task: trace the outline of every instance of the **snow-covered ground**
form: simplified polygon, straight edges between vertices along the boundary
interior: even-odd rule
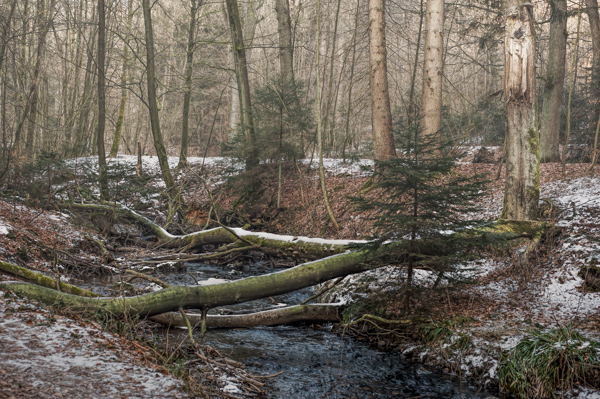
[[[0,383],[0,397],[141,398],[165,398],[188,397],[181,391],[182,383],[144,360],[147,350],[136,349],[135,344],[125,345],[123,340],[107,332],[97,323],[71,319],[53,313],[43,308],[38,304],[19,299],[0,291],[0,358],[0,376],[4,376],[4,384]],[[9,377],[17,375],[23,376],[13,386]]]

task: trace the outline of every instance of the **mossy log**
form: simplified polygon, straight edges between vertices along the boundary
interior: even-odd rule
[[[56,280],[37,272],[6,262],[0,261],[0,270],[11,275],[18,277],[43,287],[49,288],[54,290],[58,289],[62,292],[78,296],[89,297],[98,297],[100,296],[92,292],[70,284]]]
[[[329,321],[336,322],[340,320],[337,304],[321,304],[319,305],[303,305],[289,306],[252,313],[235,315],[207,315],[207,326],[211,328],[248,328],[258,326],[270,326],[294,323],[304,321]],[[6,262],[0,262],[0,270],[12,275],[17,276],[47,288],[55,289],[57,285],[57,280],[34,271]],[[175,327],[187,327],[187,323],[180,313],[169,312],[150,317],[152,320],[165,325]],[[95,293],[60,281],[61,291],[78,296],[91,297],[100,297]],[[195,328],[202,323],[201,315],[193,314],[187,314],[188,319]],[[167,287],[161,282],[163,286]]]
[[[259,326],[272,326],[307,321],[324,321],[339,322],[340,318],[338,310],[338,306],[331,304],[321,304],[319,305],[303,305],[289,306],[257,312],[247,314],[225,315],[207,315],[207,326],[210,328],[249,328]],[[150,317],[152,320],[171,327],[187,327],[187,323],[179,313],[171,312]],[[201,315],[187,313],[187,317],[194,328],[201,325],[202,319]]]
[[[240,246],[254,245],[264,251],[273,255],[294,255],[306,259],[318,259],[327,256],[344,252],[348,244],[362,241],[336,240],[327,240],[304,237],[298,237],[248,231],[241,228],[235,228],[219,227],[183,235],[173,235],[147,218],[128,208],[120,205],[85,204],[66,203],[62,206],[87,211],[94,211],[109,212],[128,219],[142,226],[152,232],[162,243],[164,247],[177,248],[185,247],[189,249],[200,247],[204,245],[233,244]]]
[[[182,309],[208,309],[220,306],[229,305],[286,293],[321,283],[342,276],[363,272],[377,266],[367,264],[372,255],[366,251],[356,251],[331,256],[323,259],[307,263],[279,272],[237,280],[219,284],[203,286],[174,286],[155,292],[133,297],[99,298],[82,297],[27,283],[7,282],[0,283],[0,289],[10,291],[52,305],[62,306],[76,312],[91,313],[103,312],[116,315],[147,317]]]

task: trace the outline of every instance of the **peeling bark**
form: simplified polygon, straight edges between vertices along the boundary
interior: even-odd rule
[[[534,102],[536,93],[535,76],[535,38],[533,30],[531,13],[526,6],[522,5],[517,1],[511,0],[507,5],[506,13],[505,42],[505,84],[506,106],[506,178],[504,202],[502,218],[512,220],[521,220],[536,219],[539,199],[539,140],[534,111]]]

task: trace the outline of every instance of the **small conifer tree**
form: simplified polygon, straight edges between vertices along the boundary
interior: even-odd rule
[[[413,132],[400,141],[399,156],[388,161],[376,161],[373,179],[373,189],[367,194],[352,198],[360,210],[370,214],[375,221],[373,238],[365,247],[374,250],[386,242],[395,241],[392,262],[406,265],[405,311],[408,312],[410,298],[415,292],[413,285],[413,273],[416,268],[424,268],[437,272],[439,281],[445,272],[452,270],[452,266],[462,259],[475,247],[480,246],[489,238],[481,233],[477,233],[471,228],[483,222],[470,217],[478,208],[474,202],[484,194],[486,179],[481,175],[468,175],[459,173],[455,168],[456,160],[464,156],[454,151],[444,155],[444,147],[439,145],[439,139],[421,139]]]

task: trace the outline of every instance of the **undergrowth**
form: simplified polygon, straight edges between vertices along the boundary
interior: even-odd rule
[[[499,378],[501,388],[518,398],[557,398],[557,391],[568,391],[579,385],[591,387],[600,387],[600,342],[590,340],[582,336],[570,326],[553,329],[537,330],[522,340],[509,355],[504,358],[499,369]]]

